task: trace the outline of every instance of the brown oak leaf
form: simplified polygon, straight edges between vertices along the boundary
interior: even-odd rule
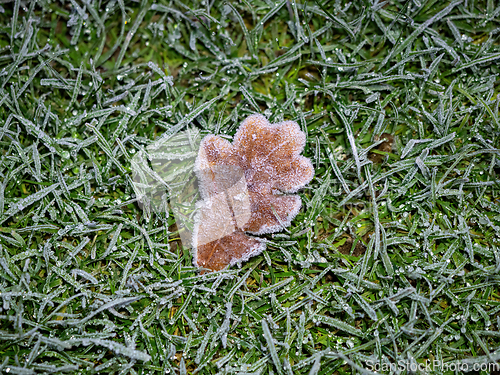
[[[206,136],[201,143],[195,168],[199,181],[202,200],[199,204],[193,235],[194,264],[198,267],[215,271],[247,260],[265,250],[265,244],[261,239],[247,235],[246,233],[257,235],[277,232],[288,226],[300,210],[302,202],[300,196],[291,194],[304,187],[313,177],[314,169],[310,160],[300,155],[306,142],[306,137],[296,122],[286,121],[272,125],[263,115],[250,115],[241,125],[237,131],[232,143],[218,136],[212,135]]]

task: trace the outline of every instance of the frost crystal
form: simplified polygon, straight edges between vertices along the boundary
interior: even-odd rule
[[[260,234],[277,232],[288,226],[300,210],[301,200],[298,195],[287,195],[283,193],[293,193],[304,187],[313,178],[314,170],[310,160],[300,155],[305,145],[306,137],[295,122],[287,121],[271,125],[263,115],[251,115],[241,125],[231,143],[215,135],[209,135],[202,140],[195,167],[199,180],[202,201],[198,203],[198,211],[193,235],[194,261],[195,266],[213,270],[220,270],[227,266],[247,260],[265,250],[265,245],[260,239],[248,236],[245,232],[253,234]]]

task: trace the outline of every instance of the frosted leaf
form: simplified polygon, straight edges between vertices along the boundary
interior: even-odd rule
[[[299,196],[283,194],[295,192],[304,187],[313,177],[314,171],[311,161],[300,155],[306,142],[306,137],[296,122],[290,121],[272,124],[262,115],[251,115],[242,124],[235,135],[233,144],[217,136],[211,134],[202,140],[195,167],[195,171],[199,180],[202,201],[197,204],[198,211],[193,235],[194,265],[212,270],[220,270],[227,266],[245,261],[264,250],[266,245],[259,239],[248,236],[244,233],[260,234],[277,232],[288,226],[300,210],[301,200]]]

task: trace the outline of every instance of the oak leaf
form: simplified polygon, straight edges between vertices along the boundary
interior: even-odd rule
[[[298,213],[302,204],[300,196],[291,194],[304,187],[313,177],[314,169],[310,160],[300,155],[306,142],[306,137],[296,122],[286,121],[272,125],[263,115],[250,115],[241,125],[237,131],[232,143],[218,136],[208,135],[201,142],[195,168],[199,181],[202,200],[199,204],[193,235],[194,263],[197,267],[213,270],[220,270],[229,265],[243,262],[263,251],[266,246],[262,240],[246,233],[257,235],[277,232],[288,226]]]

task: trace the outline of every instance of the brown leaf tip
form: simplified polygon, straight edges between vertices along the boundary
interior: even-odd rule
[[[265,250],[265,243],[257,238],[248,236],[244,233],[260,234],[277,232],[290,225],[301,208],[301,198],[297,195],[289,195],[283,194],[296,192],[310,182],[314,175],[314,169],[310,160],[300,155],[305,146],[306,136],[295,121],[287,121],[272,125],[263,115],[251,115],[245,120],[237,131],[232,144],[218,136],[210,135],[202,140],[195,167],[199,181],[201,194],[203,201],[199,202],[193,235],[194,265],[212,270],[219,270],[231,265],[245,261]]]

